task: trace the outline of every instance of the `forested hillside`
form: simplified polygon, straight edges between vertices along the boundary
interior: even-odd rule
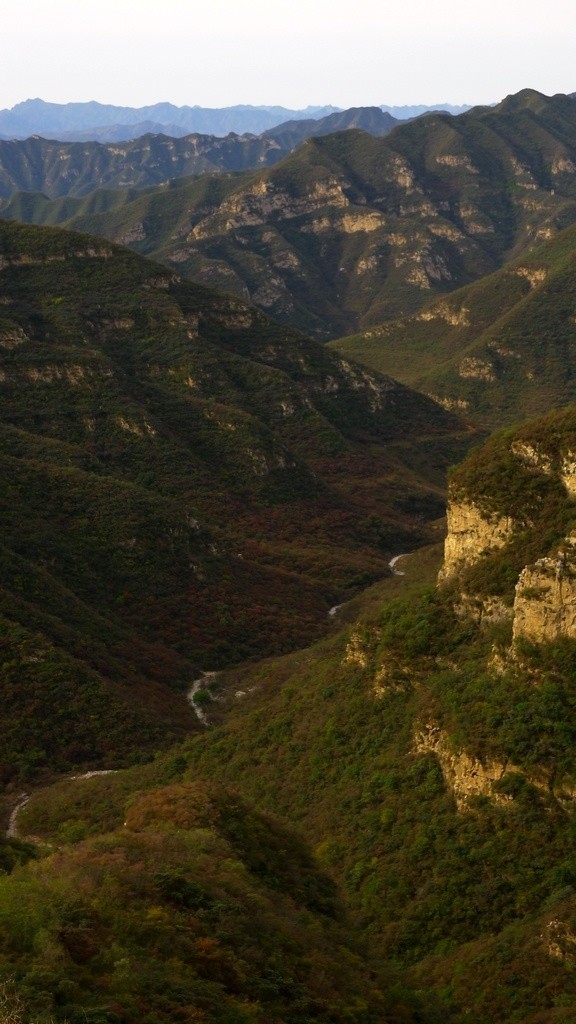
[[[443,470],[469,440],[468,432],[438,405],[390,380],[341,360],[303,336],[274,325],[252,308],[169,276],[163,268],[99,240],[61,231],[4,224],[0,224],[0,372],[2,457],[2,631],[5,654],[3,735],[0,758],[4,776],[27,774],[46,766],[118,764],[145,756],[196,721],[184,698],[192,680],[202,671],[303,644],[328,629],[330,605],[387,571],[387,561],[398,547],[425,541],[428,521],[441,512]],[[50,714],[36,713],[48,700]]]
[[[493,108],[476,108],[457,118],[434,113],[377,139],[355,129],[312,140],[272,169],[187,178],[158,187],[49,199],[22,192],[2,211],[10,217],[65,222],[93,233],[0,220],[0,699],[0,1024],[511,1024],[573,1022],[576,1002],[576,415],[573,356],[576,226],[576,101],[526,90]],[[326,339],[343,330],[357,333],[326,346],[293,326]],[[196,281],[226,283],[226,294]]]
[[[363,599],[363,610],[341,612],[349,622],[340,633],[307,650],[222,674],[217,682],[220,701],[207,707],[213,725],[150,767],[82,783],[66,782],[38,793],[20,814],[21,828],[57,845],[74,836],[86,858],[98,837],[114,828],[141,829],[196,812],[198,779],[231,785],[296,825],[307,838],[324,870],[336,881],[372,952],[403,967],[403,982],[425,991],[428,1008],[441,1005],[440,1019],[471,1022],[564,1021],[573,1015],[576,869],[574,862],[576,586],[576,415],[573,408],[493,438],[453,473],[450,486],[449,529],[443,564],[436,549],[418,552],[401,562],[405,575],[384,581]],[[162,795],[156,787],[169,781],[173,788]],[[443,566],[436,586],[435,569]]]

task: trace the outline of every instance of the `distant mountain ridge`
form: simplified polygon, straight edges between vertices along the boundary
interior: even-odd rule
[[[432,105],[425,105],[423,104],[394,106],[384,105],[379,106],[381,110],[388,113],[398,120],[408,120],[431,112],[435,112],[439,111],[456,115],[461,114],[472,108],[472,104],[455,105],[447,103],[439,103]]]
[[[178,138],[151,131],[159,125],[152,125],[148,134],[124,141],[125,130],[122,125],[116,125],[120,141],[105,143],[87,141],[66,143],[34,136],[21,140],[0,140],[0,198],[8,199],[17,191],[38,191],[54,199],[67,195],[76,196],[86,195],[98,188],[141,188],[166,182],[171,179],[213,172],[233,172],[271,166],[293,151],[309,137],[319,137],[338,130],[359,128],[377,136],[384,136],[398,123],[389,115],[376,108],[354,108],[318,119],[292,120],[259,136],[230,133],[224,137],[198,134],[181,134]]]
[[[198,106],[179,106],[169,103],[159,103],[137,108],[92,102],[59,104],[46,102],[37,98],[24,101],[9,109],[0,110],[0,139],[22,139],[36,134],[64,141],[112,141],[132,138],[152,130],[160,130],[165,134],[177,137],[194,132],[222,136],[232,132],[239,134],[259,134],[287,121],[317,119],[341,112],[343,108],[330,105],[310,106],[295,111],[282,106],[263,106],[241,105],[219,108],[210,108]],[[410,106],[383,106],[375,107],[399,120],[415,117],[430,111],[441,110],[457,115],[470,107],[439,104]]]
[[[167,102],[136,108],[91,102],[59,104],[37,98],[27,100],[9,109],[0,110],[0,134],[10,138],[25,138],[31,135],[62,131],[67,132],[120,124],[137,124],[147,121],[165,125],[169,124],[181,127],[186,133],[195,132],[226,136],[230,131],[259,133],[289,119],[319,117],[334,113],[338,108],[331,106],[311,106],[301,110],[293,110],[280,106],[261,106],[241,105],[219,108],[208,108],[197,106],[177,106]]]
[[[292,150],[309,138],[319,137],[343,130],[358,128],[376,137],[385,136],[399,123],[397,119],[377,107],[371,107],[355,107],[334,113],[318,119],[304,119],[287,121],[263,133],[263,138],[272,138],[288,150]]]
[[[82,199],[66,198],[50,204],[43,196],[18,195],[1,211],[4,217],[65,226],[105,236],[160,260],[187,277],[247,298],[278,320],[324,339],[351,334],[420,309],[434,299],[497,270],[505,261],[527,251],[576,221],[576,101],[565,95],[547,97],[533,90],[524,90],[494,107],[477,107],[457,117],[438,112],[397,126],[382,139],[354,129],[307,140],[299,149],[274,166],[236,176],[216,176],[177,181],[149,192],[100,190]]]

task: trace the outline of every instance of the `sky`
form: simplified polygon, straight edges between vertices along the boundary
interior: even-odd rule
[[[29,0],[13,0],[3,6],[1,27],[0,108],[10,107],[23,100],[36,97],[59,103],[92,100],[136,107],[161,101],[215,107],[242,104],[279,104],[292,108],[328,104],[342,107],[385,104],[490,103],[528,86],[547,94],[576,91],[576,21],[574,0],[483,0],[479,3],[468,0],[337,0]]]

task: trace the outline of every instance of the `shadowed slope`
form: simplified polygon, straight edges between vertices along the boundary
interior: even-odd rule
[[[5,680],[15,701],[4,721],[2,771],[9,773],[47,764],[121,762],[127,743],[113,740],[116,728],[85,703],[93,698],[104,707],[108,691],[142,721],[129,746],[140,757],[163,733],[192,726],[184,694],[197,672],[274,650],[288,650],[327,629],[327,609],[345,592],[385,573],[391,548],[425,539],[424,520],[442,509],[442,470],[466,440],[456,420],[424,397],[337,358],[303,336],[274,325],[254,309],[168,276],[165,269],[105,242],[62,231],[24,227],[0,223],[0,372],[2,460],[1,610],[4,616]],[[18,680],[26,676],[28,722],[24,728]],[[57,720],[61,713],[69,740],[59,748]],[[37,710],[50,703],[49,729]],[[435,460],[425,458],[426,446],[434,448]],[[77,688],[78,701],[70,700],[70,684]]]

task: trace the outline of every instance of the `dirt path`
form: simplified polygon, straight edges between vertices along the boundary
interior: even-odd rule
[[[220,673],[213,671],[211,672],[203,672],[201,676],[193,682],[191,687],[187,694],[187,699],[200,723],[206,727],[210,725],[209,719],[206,713],[198,703],[195,698],[199,691],[206,689],[210,683],[215,681]]]
[[[21,838],[18,831],[17,820],[19,812],[29,801],[31,797],[31,794],[22,793],[18,798],[18,802],[12,810],[9,820],[5,835],[7,839],[17,839]]]
[[[395,568],[399,560],[408,556],[405,554],[399,554],[390,560],[389,566],[392,571],[394,575],[400,576],[404,576],[405,573]]]
[[[5,834],[6,839],[14,839],[36,841],[35,837],[29,836],[24,836],[20,831],[18,825],[18,817],[20,812],[28,803],[31,798],[34,794],[30,793],[21,793],[17,799],[18,801],[11,812],[7,828]],[[68,776],[62,777],[66,780],[79,780],[112,774],[114,774],[118,771],[112,768],[107,770],[94,770],[79,775]]]

